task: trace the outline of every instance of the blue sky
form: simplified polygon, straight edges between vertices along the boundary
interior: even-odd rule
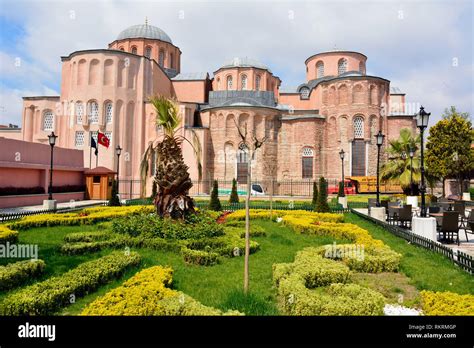
[[[48,1],[0,0],[0,124],[11,123],[21,124],[21,96],[56,95],[60,92],[61,57],[79,49],[104,48],[126,27],[144,22],[146,16],[149,23],[164,29],[182,51],[182,72],[207,71],[211,73],[226,61],[235,56],[246,56],[258,59],[269,66],[283,81],[283,85],[292,86],[300,84],[305,78],[304,60],[312,54],[336,48],[361,52],[368,56],[367,73],[388,79],[407,94],[407,101],[414,105],[423,104],[433,115],[432,124],[439,119],[444,108],[454,104],[461,111],[474,112],[473,20],[474,16],[473,2],[468,0],[396,1],[387,0],[373,1],[237,1],[229,2],[189,1],[177,2],[145,1]]]

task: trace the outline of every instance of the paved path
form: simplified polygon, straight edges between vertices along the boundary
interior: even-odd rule
[[[460,245],[459,246],[455,243],[448,244],[442,243],[443,245],[452,249],[453,249],[454,253],[458,250],[467,254],[474,256],[474,234],[467,234],[467,239],[464,229],[461,229],[459,232]],[[356,211],[361,213],[365,215],[368,215],[368,209],[353,209]]]
[[[57,204],[57,208],[71,208],[86,207],[92,205],[97,205],[95,204],[106,202],[101,200],[86,200],[82,201],[79,201],[59,203]],[[23,212],[35,211],[39,210],[43,210],[43,205],[36,205],[34,206],[25,206],[21,207],[9,208],[0,209],[0,214],[18,213]]]

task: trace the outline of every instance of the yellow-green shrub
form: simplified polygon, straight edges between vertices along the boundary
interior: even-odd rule
[[[273,264],[273,279],[276,285],[278,286],[282,279],[294,274],[298,274],[304,281],[304,287],[311,288],[328,285],[332,283],[344,283],[350,280],[350,271],[348,267],[342,263],[337,262],[332,260],[323,258],[319,253],[317,248],[310,247],[304,249],[296,254],[294,262],[290,264]]]
[[[447,291],[448,292],[443,292],[421,291],[422,305],[423,310],[426,315],[441,316],[455,316],[459,315],[470,316],[474,316],[474,295],[468,294],[463,295]]]
[[[45,266],[45,261],[38,259],[37,260],[31,259],[8,264],[4,266],[0,266],[0,290],[6,290],[11,289],[33,278],[37,277],[43,273]]]
[[[126,207],[97,207],[84,209],[83,211],[76,213],[50,214],[33,215],[24,217],[7,225],[9,228],[23,230],[35,227],[46,227],[62,225],[71,225],[92,224],[103,221],[132,214],[136,214],[142,212],[152,212],[154,207],[146,206],[128,206]]]
[[[372,238],[368,231],[356,225],[348,223],[315,222],[310,219],[291,216],[285,216],[283,219],[283,223],[298,233],[325,236],[329,236],[338,239],[347,239],[353,242],[364,246],[366,250],[370,248],[380,247],[384,246],[382,241]]]
[[[16,243],[18,240],[18,232],[10,229],[10,228],[5,225],[0,225],[0,244],[6,244],[7,242],[12,243]]]
[[[318,248],[319,254],[324,257],[336,260],[342,260],[351,270],[359,272],[375,273],[384,272],[396,272],[398,269],[400,261],[402,255],[392,250],[386,246],[370,248],[366,250],[360,245],[356,244],[334,244],[332,245],[326,245]]]
[[[220,310],[205,306],[188,296],[180,292],[170,289],[172,282],[172,269],[159,266],[155,266],[144,270],[138,273],[127,281],[121,286],[110,291],[103,296],[90,303],[83,311],[80,315],[94,315],[105,316],[109,315],[158,316],[197,315],[201,316],[206,315],[238,315],[242,314],[236,311],[224,313]]]
[[[313,221],[338,222],[343,222],[345,217],[341,214],[325,213],[320,213],[303,210],[273,210],[272,215],[274,219],[278,217],[291,216],[297,218],[307,218]],[[270,211],[267,209],[250,209],[250,219],[270,219]],[[238,210],[226,216],[227,221],[240,220],[245,220],[245,210]]]

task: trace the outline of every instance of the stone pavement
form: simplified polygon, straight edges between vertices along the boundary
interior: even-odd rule
[[[96,205],[100,203],[107,202],[102,200],[85,200],[83,201],[78,201],[58,203],[56,208],[75,208],[91,206],[92,205]],[[27,212],[32,211],[43,210],[43,205],[36,205],[34,206],[27,206],[10,208],[6,208],[0,209],[0,214],[5,214],[16,213]]]

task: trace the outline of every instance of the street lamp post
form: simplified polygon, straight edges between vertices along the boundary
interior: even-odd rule
[[[48,200],[53,200],[52,194],[52,190],[53,170],[53,151],[56,141],[57,137],[54,133],[54,130],[48,137],[49,143],[51,147],[51,151],[50,168],[50,176],[48,194]]]
[[[122,149],[119,144],[118,146],[117,144],[115,151],[116,151],[117,159],[117,195],[119,192],[119,173],[120,157]]]
[[[412,147],[409,148],[410,166],[410,192],[412,197],[414,195],[413,184],[413,158],[415,153],[415,149]]]
[[[420,130],[421,145],[420,148],[421,152],[420,153],[420,158],[421,164],[420,162],[421,182],[420,188],[421,196],[421,212],[420,217],[426,217],[426,208],[425,195],[426,189],[425,185],[424,154],[424,131],[428,125],[430,113],[425,112],[424,107],[421,105],[419,113],[415,116],[416,118],[417,126]]]
[[[342,171],[342,184],[343,186],[342,197],[345,197],[345,192],[344,175],[344,161],[345,153],[343,149],[341,149],[339,153],[340,159],[341,157]]]
[[[384,134],[383,135],[381,130],[379,130],[378,134],[375,135],[376,139],[377,149],[377,183],[376,202],[376,206],[380,208],[380,186],[379,171],[380,153],[381,147],[383,143],[385,135]]]

